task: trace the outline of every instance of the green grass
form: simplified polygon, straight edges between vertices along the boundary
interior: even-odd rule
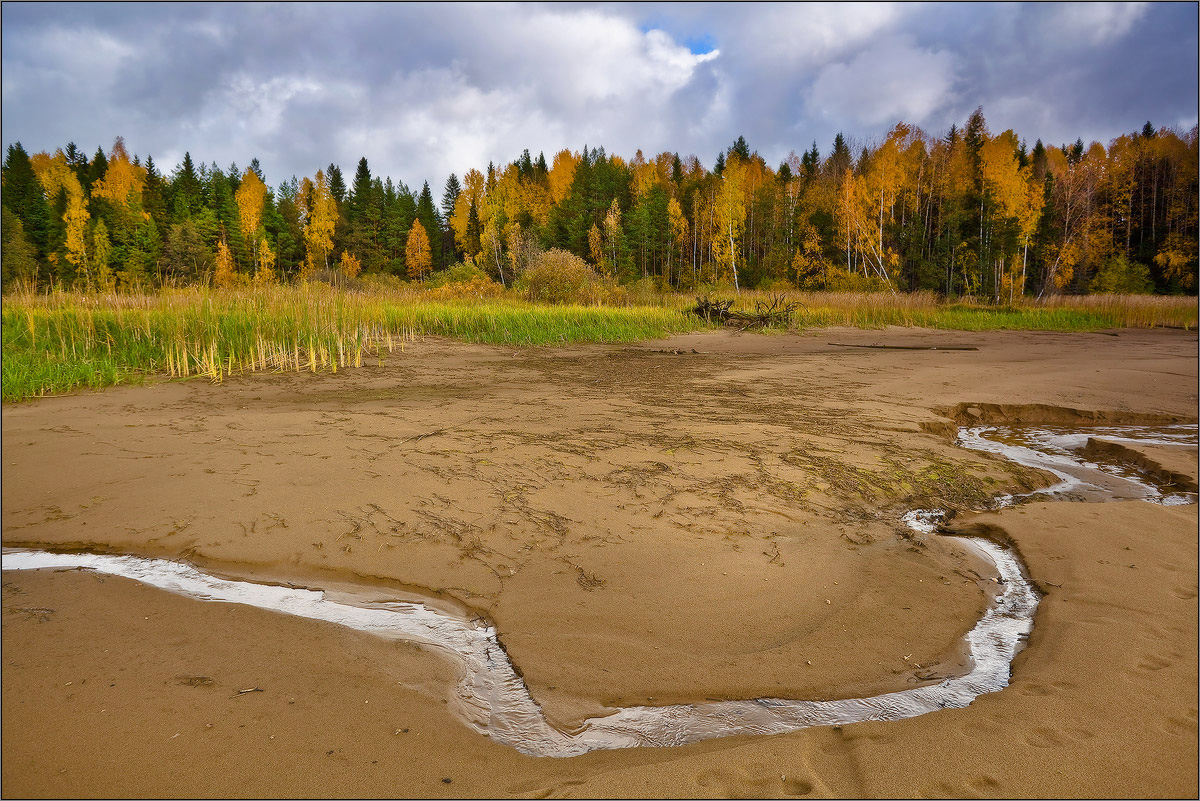
[[[320,285],[220,292],[197,289],[136,296],[101,296],[72,293],[5,298],[3,310],[3,400],[12,401],[75,390],[141,382],[150,376],[207,376],[216,382],[232,372],[248,370],[337,370],[395,350],[420,335],[438,335],[471,342],[528,346],[589,342],[618,343],[659,337],[705,327],[702,321],[664,307],[541,306],[510,298],[479,301],[427,301],[408,293],[386,296],[339,291]]]
[[[494,299],[436,300],[421,289],[345,291],[318,284],[221,291],[198,288],[140,295],[103,295],[76,293],[7,296],[3,302],[3,401],[8,402],[90,388],[142,382],[150,378],[205,376],[218,382],[231,373],[250,370],[336,370],[384,356],[419,336],[436,335],[476,343],[530,346],[578,343],[622,343],[709,328],[687,312],[695,295],[673,294],[641,298],[642,306],[533,305],[511,293]],[[834,326],[877,328],[890,325],[980,331],[1005,329],[1083,331],[1122,327],[1196,327],[1197,299],[1136,296],[1095,296],[994,306],[965,302],[942,304],[931,293],[789,293],[786,298],[799,304],[792,325],[799,328]],[[735,308],[752,309],[755,302],[770,299],[770,292],[742,292]]]

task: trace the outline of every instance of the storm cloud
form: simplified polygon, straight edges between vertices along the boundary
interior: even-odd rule
[[[1197,120],[1197,6],[1193,3],[1109,4],[520,4],[5,4],[3,8],[3,140],[33,152],[74,142],[89,154],[124,135],[129,149],[171,171],[188,150],[197,161],[244,165],[257,156],[271,183],[312,173],[332,161],[349,173],[364,155],[374,170],[418,188],[425,179],[436,189],[450,173],[512,161],[527,147],[534,153],[603,145],[609,153],[676,151],[710,164],[740,134],[773,165],[815,141],[823,154],[839,130],[859,142],[879,139],[900,119],[938,135],[981,105],[993,133],[1011,128],[1030,142],[1108,141],[1145,123],[1190,129]]]

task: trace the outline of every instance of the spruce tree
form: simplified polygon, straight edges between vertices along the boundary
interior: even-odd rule
[[[182,164],[177,170],[170,187],[171,207],[171,213],[173,221],[182,221],[199,212],[202,205],[202,193],[200,179],[189,152],[185,152]]]
[[[25,236],[35,249],[35,258],[42,259],[49,251],[50,207],[42,187],[33,170],[31,159],[18,141],[8,148],[2,171],[3,191],[0,195],[3,206],[11,211],[22,223]]]
[[[85,196],[90,194],[90,190],[92,185],[103,178],[107,170],[108,161],[102,149],[99,146],[89,166],[86,176],[86,180],[83,188]]]
[[[459,180],[455,174],[451,173],[446,183],[441,201],[442,219],[443,226],[440,235],[443,265],[448,265],[459,260],[462,254],[455,241],[454,234],[450,221],[455,209],[458,198],[462,190]]]
[[[367,205],[371,202],[372,186],[372,177],[367,160],[365,156],[359,159],[348,204],[347,215],[348,221],[352,226],[361,220]]]
[[[730,155],[737,155],[743,160],[748,161],[750,157],[750,151],[747,142],[743,136],[739,135],[729,150]]]
[[[441,230],[441,222],[433,201],[432,194],[427,181],[426,181],[418,198],[416,212],[416,219],[420,221],[426,232],[437,232]],[[445,265],[441,252],[441,248],[431,247],[433,264],[431,270],[441,270]]]
[[[840,131],[835,137],[832,151],[829,162],[829,167],[834,178],[840,179],[843,173],[851,167],[852,156],[843,134]]]
[[[328,165],[326,172],[330,191],[330,193],[338,203],[339,209],[346,200],[347,188],[340,167],[332,163]]]

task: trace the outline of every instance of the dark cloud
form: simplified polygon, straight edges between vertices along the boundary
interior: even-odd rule
[[[708,163],[740,133],[773,164],[816,140],[824,153],[838,130],[861,141],[880,138],[900,118],[938,134],[982,105],[994,133],[1011,127],[1028,140],[1105,142],[1144,123],[1189,127],[1197,120],[1197,7],[1194,3],[1114,4],[519,4],[4,4],[3,9],[3,139],[37,151],[76,142],[89,153],[122,134],[131,148],[170,169],[188,149],[196,159],[228,166],[258,157],[273,184],[337,161],[347,171],[365,154],[375,171],[417,187],[425,180],[438,187],[449,172],[513,160],[525,146],[535,153],[602,145],[611,153],[677,151]]]

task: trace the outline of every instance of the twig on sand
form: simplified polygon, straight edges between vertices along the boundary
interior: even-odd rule
[[[264,692],[263,688],[254,687],[252,688],[244,689],[240,690],[231,697],[236,698],[251,693],[260,692]]]

